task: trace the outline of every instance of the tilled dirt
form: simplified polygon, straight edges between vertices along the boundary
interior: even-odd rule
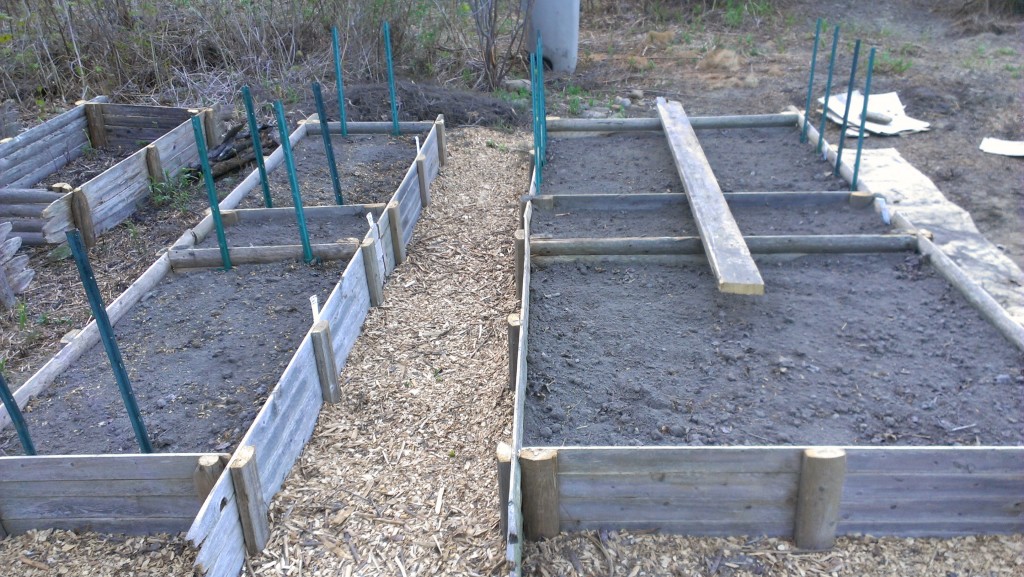
[[[315,293],[323,303],[342,273],[337,263],[314,267],[300,264],[241,266],[228,271],[216,270],[172,275],[151,291],[115,329],[124,361],[154,449],[160,452],[226,452],[241,438],[312,322],[308,299]],[[97,344],[26,407],[25,418],[39,454],[101,454],[138,452],[138,446],[102,345]],[[21,454],[21,447],[10,427],[0,434],[0,447],[4,454]]]
[[[1020,445],[1024,440],[1024,355],[1001,337],[963,298],[916,255],[849,255],[760,260],[767,293],[759,298],[720,293],[707,264],[675,265],[616,262],[535,266],[531,283],[529,391],[524,428],[527,445],[814,445],[887,444],[910,445]]]

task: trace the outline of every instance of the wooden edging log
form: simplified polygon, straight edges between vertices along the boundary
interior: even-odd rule
[[[255,224],[276,223],[293,224],[295,219],[295,208],[290,207],[239,209],[222,209],[221,214],[224,224]],[[348,216],[361,216],[371,212],[377,218],[385,211],[386,205],[382,203],[373,203],[369,204],[353,204],[337,206],[308,206],[303,209],[306,220],[328,220]]]
[[[6,204],[13,203],[17,203],[48,204],[61,198],[66,193],[62,192],[56,192],[45,189],[37,188],[0,188],[0,203]]]
[[[273,246],[229,247],[229,254],[232,264],[263,264],[297,260],[301,261],[304,256],[302,245],[277,245]],[[220,267],[223,263],[219,248],[174,248],[167,253],[172,267],[176,270],[194,268],[203,268]],[[312,244],[313,257],[327,261],[350,259],[354,255],[359,245],[358,238],[347,238],[334,243]]]
[[[584,238],[552,239],[532,238],[531,243],[531,255],[543,257],[577,255],[588,256],[673,255],[699,255],[705,253],[700,237],[626,237],[622,238]],[[896,252],[914,251],[917,247],[917,238],[911,235],[803,235],[781,236],[749,236],[744,238],[752,254],[834,254]]]
[[[708,260],[717,279],[719,291],[726,293],[756,295],[764,294],[764,282],[722,193],[721,189],[705,156],[685,111],[680,103],[659,98],[656,104],[677,171],[687,193],[692,214],[699,230]]]
[[[512,449],[510,445],[504,442],[498,442],[496,450],[497,473],[498,479],[499,507],[499,534],[503,535],[506,534],[508,527],[508,506],[511,477],[511,471]]]
[[[509,364],[508,385],[508,390],[515,392],[517,384],[517,373],[519,350],[519,344],[521,325],[520,315],[518,313],[508,314],[507,321],[507,331]]]
[[[269,508],[263,497],[263,493],[253,446],[247,445],[237,450],[229,465],[232,482],[238,507],[246,550],[249,555],[259,555],[269,540],[270,529],[269,522]]]
[[[523,196],[521,202],[532,200],[538,209],[551,210],[652,210],[666,207],[689,206],[687,195],[682,193],[639,193],[635,194],[583,194]],[[817,191],[813,192],[793,191],[786,191],[766,192],[744,192],[722,193],[728,205],[758,205],[772,207],[804,206],[809,205],[823,206],[847,204],[859,208],[867,207],[871,201],[866,203],[847,191]]]
[[[559,532],[559,502],[557,449],[543,449],[523,448],[519,454],[521,473],[522,511],[525,537],[530,540],[536,540],[555,537]]]
[[[347,134],[354,135],[392,134],[394,128],[392,122],[347,122]],[[399,123],[399,128],[402,133],[415,133],[426,132],[434,127],[434,121],[403,121]],[[303,121],[308,127],[309,134],[321,134],[321,123],[315,117]],[[340,122],[327,122],[328,130],[331,134],[341,134],[341,127]]]
[[[918,234],[917,239],[919,252],[927,257],[934,268],[951,284],[959,290],[970,304],[1004,336],[1020,350],[1024,352],[1024,326],[1014,320],[992,296],[976,283],[947,255],[937,246],[929,240],[922,234]]]
[[[648,131],[661,132],[663,128],[660,118],[616,118],[594,119],[558,118],[548,117],[547,122],[548,132],[617,132]],[[778,114],[691,117],[690,122],[695,130],[706,129],[753,128],[776,127],[789,127],[798,121],[796,113],[782,113]]]

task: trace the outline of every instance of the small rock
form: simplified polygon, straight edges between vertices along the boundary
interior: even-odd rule
[[[673,425],[668,427],[668,432],[671,436],[681,438],[685,437],[687,433],[687,429],[679,425]]]
[[[642,100],[644,98],[644,94],[643,90],[638,89],[634,89],[629,92],[629,98],[636,101]]]
[[[615,97],[614,103],[622,107],[623,109],[627,109],[631,106],[632,102],[629,98],[619,97]]]
[[[513,92],[520,90],[531,90],[531,81],[528,79],[506,79],[502,81],[502,89]]]
[[[995,383],[998,385],[1004,386],[1012,384],[1012,377],[1008,374],[1000,374],[995,377]]]

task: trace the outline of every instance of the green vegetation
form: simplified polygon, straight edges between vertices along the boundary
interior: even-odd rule
[[[192,197],[193,179],[183,171],[173,177],[165,173],[165,180],[161,182],[151,182],[150,187],[151,191],[150,198],[154,206],[159,207],[170,206],[178,212],[183,214],[188,212],[188,203]]]
[[[893,54],[891,51],[883,50],[877,53],[874,65],[876,72],[890,74],[901,75],[909,70],[912,66],[912,62],[909,57],[902,54]]]

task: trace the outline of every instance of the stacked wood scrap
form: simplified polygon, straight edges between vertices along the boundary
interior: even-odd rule
[[[15,256],[22,243],[22,239],[18,236],[7,237],[13,232],[13,225],[8,222],[2,222],[0,226],[0,305],[6,310],[11,310],[15,307],[16,295],[22,293],[29,285],[34,275],[34,271],[26,266],[30,260],[27,255]]]
[[[243,130],[245,124],[239,124],[228,131],[225,135],[223,142],[209,151],[208,156],[214,179],[242,168],[255,160],[256,156],[253,139],[249,130]],[[258,132],[263,154],[267,155],[276,148],[277,144],[272,135],[271,125],[263,125],[258,128]],[[201,174],[201,165],[196,162],[189,165],[187,170],[198,178]]]

